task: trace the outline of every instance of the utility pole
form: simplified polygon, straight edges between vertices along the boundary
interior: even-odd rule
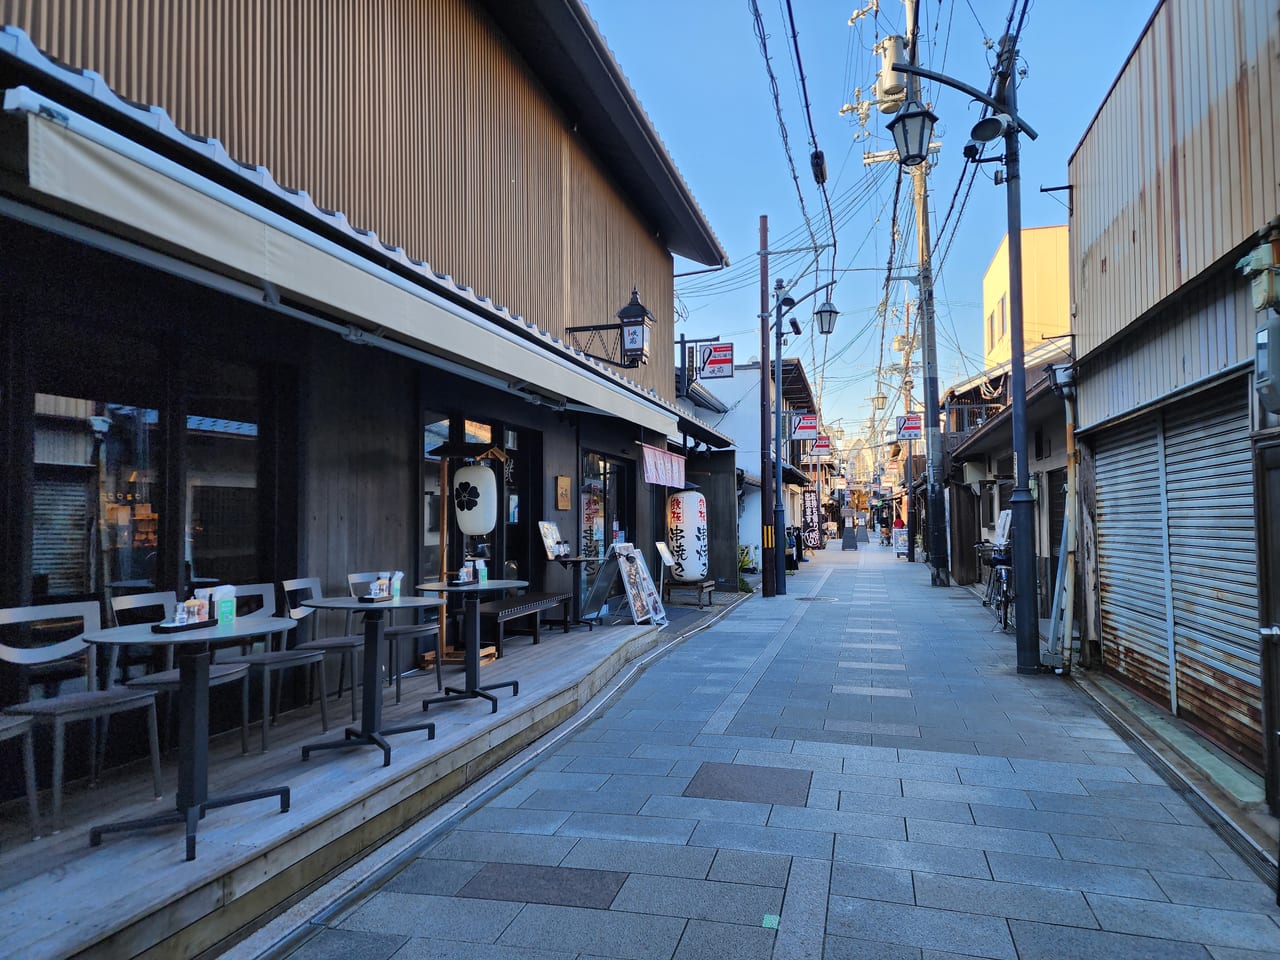
[[[931,246],[927,183],[928,162],[912,167],[917,228],[920,313],[924,381],[923,388],[924,411],[923,420],[926,458],[928,558],[931,569],[931,585],[950,586],[945,500],[942,482],[942,448],[939,411],[939,397],[933,281],[931,267]],[[910,63],[918,66],[917,17],[917,0],[904,0],[907,13],[907,37]],[[920,80],[916,75],[908,75],[908,101],[921,101]]]
[[[761,349],[760,354],[761,461],[761,499],[760,516],[762,541],[761,556],[762,596],[767,598],[776,596],[776,554],[774,540],[774,523],[771,508],[773,500],[772,482],[770,406],[771,402],[770,371],[769,321],[772,316],[770,300],[768,257],[768,215],[761,215],[759,220]]]

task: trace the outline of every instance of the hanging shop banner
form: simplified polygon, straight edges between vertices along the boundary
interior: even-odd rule
[[[734,374],[734,343],[716,343],[703,345],[699,352],[698,379],[709,379],[732,378]]]
[[[802,497],[802,527],[801,534],[804,544],[811,549],[817,549],[820,544],[820,536],[819,527],[821,520],[817,490],[811,487],[804,489]]]
[[[822,457],[829,456],[832,452],[832,448],[829,436],[821,435],[816,437],[809,451],[810,457]]]
[[[640,444],[643,452],[644,468],[644,479],[646,483],[683,489],[685,485],[685,457],[645,444]]]
[[[791,440],[813,440],[817,438],[818,418],[817,414],[802,413],[793,415]]]
[[[910,440],[922,438],[922,413],[910,413],[897,417],[897,439],[902,440]]]

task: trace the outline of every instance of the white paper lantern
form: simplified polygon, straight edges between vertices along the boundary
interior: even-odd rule
[[[452,491],[455,514],[459,530],[465,535],[475,536],[487,534],[495,528],[497,520],[497,487],[495,472],[485,464],[472,464],[459,469],[453,474]]]
[[[668,502],[668,543],[673,560],[672,573],[674,579],[683,582],[701,582],[707,578],[709,567],[709,547],[706,500],[703,495],[695,491],[684,491],[670,495]]]

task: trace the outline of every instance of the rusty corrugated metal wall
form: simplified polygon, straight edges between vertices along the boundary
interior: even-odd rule
[[[280,183],[307,191],[323,207],[344,211],[352,225],[366,229],[558,336],[570,325],[610,322],[635,285],[657,320],[650,363],[627,374],[670,400],[674,392],[673,351],[656,348],[673,340],[672,257],[609,179],[485,17],[463,0],[97,0],[0,0],[0,21],[24,28],[41,49],[74,66],[97,70],[122,97],[163,106],[184,130],[220,139],[235,159],[266,166]]]
[[[1280,21],[1274,3],[1261,0],[1165,0],[1069,163],[1069,182],[1073,185],[1071,229],[1072,298],[1078,355],[1084,356],[1212,266],[1280,212],[1280,56]]]

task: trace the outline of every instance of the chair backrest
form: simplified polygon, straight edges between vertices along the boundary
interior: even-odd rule
[[[256,584],[235,585],[234,589],[237,600],[237,619],[275,616],[277,609],[276,589],[274,583],[260,583]],[[261,606],[247,613],[241,613],[241,600],[255,598],[259,599]]]
[[[12,645],[0,642],[0,660],[20,666],[35,666],[75,657],[82,653],[86,655],[89,690],[97,689],[96,660],[92,647],[83,640],[84,634],[98,632],[101,628],[100,608],[96,600],[65,603],[0,609],[0,627],[45,623],[78,619],[82,621],[82,629],[75,636],[42,646],[29,647]]]
[[[162,591],[122,596],[112,596],[110,601],[113,617],[117,625],[147,622],[159,622],[172,612],[177,603],[176,593],[172,591]],[[132,615],[121,618],[121,612],[142,610],[154,607],[159,616],[155,616],[150,613],[146,616]]]
[[[379,577],[379,572],[369,572],[350,573],[347,578],[351,597],[356,597],[368,594],[370,587]]]

